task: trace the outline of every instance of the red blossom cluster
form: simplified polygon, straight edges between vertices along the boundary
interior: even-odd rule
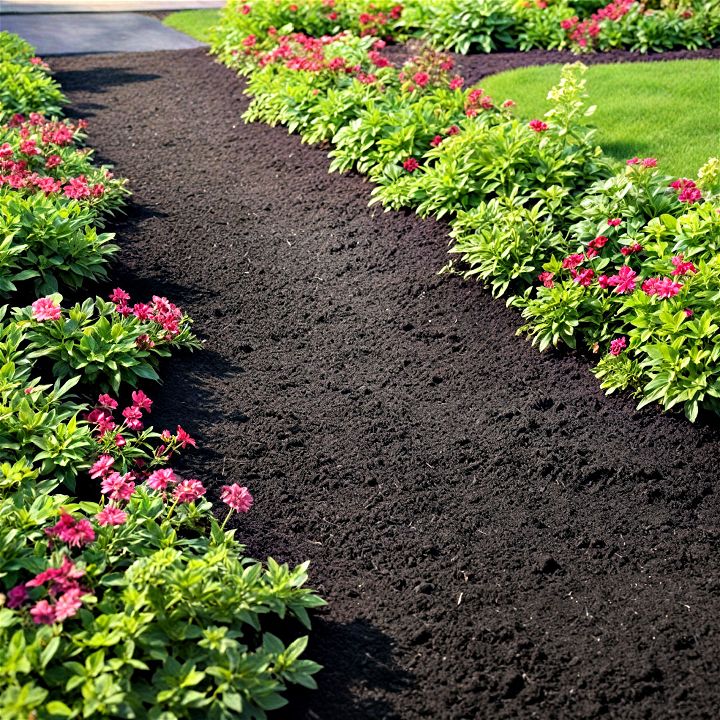
[[[153,296],[151,303],[136,303],[132,306],[128,303],[132,296],[121,288],[115,288],[109,297],[111,301],[116,304],[116,311],[124,317],[133,315],[140,320],[156,323],[162,327],[167,337],[171,338],[179,334],[184,312],[165,297]],[[146,336],[140,336],[137,344],[145,349],[154,346],[153,340]]]
[[[375,8],[371,3],[368,9],[371,12],[363,12],[358,15],[358,22],[360,26],[360,36],[366,36],[371,35],[373,36],[382,34],[391,20],[399,20],[403,12],[403,5],[397,5],[392,8],[389,13],[381,12],[372,12]]]
[[[693,180],[686,178],[681,178],[673,182],[668,186],[677,191],[679,201],[682,202],[689,203],[696,202],[702,199],[702,193]]]
[[[483,88],[473,88],[467,95],[465,105],[465,112],[466,116],[471,117],[477,116],[480,110],[488,110],[493,108],[494,104],[492,98],[484,92]]]
[[[37,575],[28,582],[13,587],[7,594],[7,606],[12,609],[17,609],[32,601],[28,590],[43,587],[47,592],[49,599],[45,598],[37,600],[30,609],[30,614],[35,624],[45,624],[49,625],[62,621],[75,615],[82,605],[82,597],[91,593],[78,582],[86,573],[78,567],[65,555],[60,567],[51,567]],[[77,522],[68,514],[63,512],[59,523],[68,526]],[[89,531],[92,535],[91,541],[95,538],[91,526]],[[78,522],[91,525],[86,519]]]
[[[70,199],[100,198],[105,194],[105,186],[101,183],[89,183],[84,175],[75,176],[50,175],[46,172],[62,166],[62,159],[55,149],[72,144],[78,133],[87,127],[87,122],[81,119],[76,125],[68,121],[48,121],[41,114],[31,113],[27,119],[22,115],[15,115],[6,127],[17,128],[17,135],[20,141],[16,150],[8,141],[0,144],[0,187],[5,185],[13,190],[28,190],[32,192],[43,192],[47,195],[62,193]],[[112,176],[107,174],[108,179]]]
[[[574,282],[584,287],[590,287],[596,284],[602,291],[609,291],[619,295],[626,295],[635,292],[640,281],[640,274],[628,264],[621,265],[614,273],[597,275],[594,269],[584,264],[599,256],[601,252],[611,241],[606,235],[599,235],[588,243],[585,251],[568,255],[562,260],[561,268],[569,271]],[[639,287],[646,295],[666,299],[676,296],[684,286],[672,277],[647,277]],[[698,271],[693,263],[685,260],[681,253],[671,259],[674,269],[671,274],[676,277],[685,275]],[[644,248],[636,242],[620,246],[619,251],[625,257],[639,255]],[[545,270],[537,276],[544,287],[550,289],[554,287],[554,273]],[[606,223],[611,227],[618,227],[623,221],[619,218],[609,218]],[[692,310],[685,310],[688,316],[692,315]]]
[[[630,10],[636,0],[614,0],[594,13],[589,18],[581,21],[577,15],[562,21],[561,26],[567,33],[569,39],[584,48],[591,46],[595,38],[600,35],[602,28],[601,23],[605,21],[616,22],[626,15]]]

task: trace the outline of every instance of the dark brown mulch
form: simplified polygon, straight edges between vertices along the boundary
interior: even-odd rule
[[[714,718],[720,699],[720,585],[717,475],[720,440],[717,421],[704,419],[696,425],[652,408],[637,413],[630,398],[603,396],[585,361],[570,354],[540,354],[515,333],[519,316],[472,283],[434,274],[446,261],[446,227],[411,215],[366,208],[370,187],[360,177],[328,175],[325,153],[278,129],[242,124],[242,83],[199,51],[56,59],[54,64],[77,112],[91,117],[90,142],[132,180],[135,195],[128,219],[117,226],[122,250],[115,276],[138,296],[165,293],[188,309],[208,343],[206,351],[166,363],[164,388],[157,390],[156,422],[184,424],[202,439],[202,448],[185,466],[216,489],[230,480],[249,484],[257,506],[236,526],[253,554],[291,561],[311,560],[311,581],[331,603],[315,620],[310,654],[325,665],[318,692],[297,692],[287,718],[617,718]]]
[[[469,83],[473,83],[488,75],[516,68],[552,64],[574,63],[580,61],[587,65],[635,62],[652,62],[691,59],[720,59],[720,48],[705,48],[697,50],[678,50],[659,53],[641,54],[624,50],[617,50],[601,53],[574,54],[569,51],[532,50],[525,52],[500,52],[487,54],[462,55],[450,53],[455,60],[457,68]],[[406,45],[390,46],[383,52],[397,63],[403,61],[422,48],[422,44],[413,41]]]

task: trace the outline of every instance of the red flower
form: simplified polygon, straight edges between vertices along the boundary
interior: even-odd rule
[[[418,162],[414,157],[410,157],[403,162],[403,166],[406,171],[411,173],[418,169],[420,166]]]
[[[539,133],[547,131],[549,127],[546,123],[537,119],[535,119],[529,122],[529,127],[536,132]]]

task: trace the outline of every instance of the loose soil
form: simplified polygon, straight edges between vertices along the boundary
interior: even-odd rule
[[[157,425],[181,423],[202,439],[201,450],[185,460],[185,470],[208,482],[214,500],[222,483],[237,481],[250,485],[257,505],[236,525],[251,554],[295,562],[309,558],[311,582],[329,600],[329,609],[316,614],[309,655],[325,665],[318,692],[293,692],[291,710],[277,717],[335,720],[399,718],[713,718],[720,702],[720,584],[717,474],[720,438],[717,420],[704,418],[696,425],[652,408],[638,412],[628,397],[604,397],[585,360],[570,353],[539,353],[515,333],[519,317],[474,283],[435,274],[447,261],[447,227],[409,214],[367,208],[370,186],[359,176],[328,175],[324,149],[308,147],[282,129],[242,124],[243,82],[199,51],[61,58],[52,62],[76,112],[90,118],[90,143],[132,181],[133,205],[116,227],[122,249],[114,276],[138,297],[163,293],[189,310],[208,349],[167,362],[153,417]],[[482,70],[498,70],[499,55],[466,61]],[[515,66],[557,54],[509,56],[503,67]]]

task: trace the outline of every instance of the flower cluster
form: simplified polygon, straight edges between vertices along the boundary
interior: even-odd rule
[[[0,186],[13,191],[23,191],[27,193],[43,192],[47,195],[58,195],[75,200],[101,199],[106,191],[106,183],[114,178],[107,169],[95,170],[87,161],[87,152],[73,147],[82,137],[87,125],[86,120],[79,120],[76,124],[69,121],[48,120],[38,113],[31,113],[27,119],[21,115],[15,115],[7,125],[0,128]],[[86,171],[75,175],[63,172],[66,166],[76,167],[79,161]],[[92,173],[94,179],[88,180],[87,173]],[[118,191],[115,182],[113,192]]]
[[[82,605],[83,597],[92,594],[79,583],[85,574],[84,570],[77,567],[69,557],[64,556],[60,567],[51,567],[35,576],[30,580],[9,590],[7,597],[7,606],[12,609],[18,609],[32,603],[29,613],[34,623],[49,625],[74,617]],[[31,594],[35,594],[37,588],[44,589],[46,597],[33,600]],[[71,517],[66,514],[62,517]]]
[[[125,317],[132,315],[141,321],[158,324],[167,338],[173,338],[179,334],[184,316],[181,309],[164,297],[153,296],[150,303],[142,303],[128,304],[132,296],[121,288],[115,288],[108,298],[116,305],[116,312]],[[142,335],[139,339],[138,344],[146,348],[155,345],[149,336]]]
[[[636,0],[612,0],[609,4],[599,9],[588,18],[582,21],[577,15],[561,22],[562,29],[566,31],[571,42],[575,43],[582,48],[589,48],[602,31],[604,23],[615,23],[626,15],[634,4]]]
[[[686,178],[681,178],[670,183],[669,187],[673,188],[677,193],[679,201],[685,203],[692,203],[700,201],[702,198],[702,192],[693,180]]]

